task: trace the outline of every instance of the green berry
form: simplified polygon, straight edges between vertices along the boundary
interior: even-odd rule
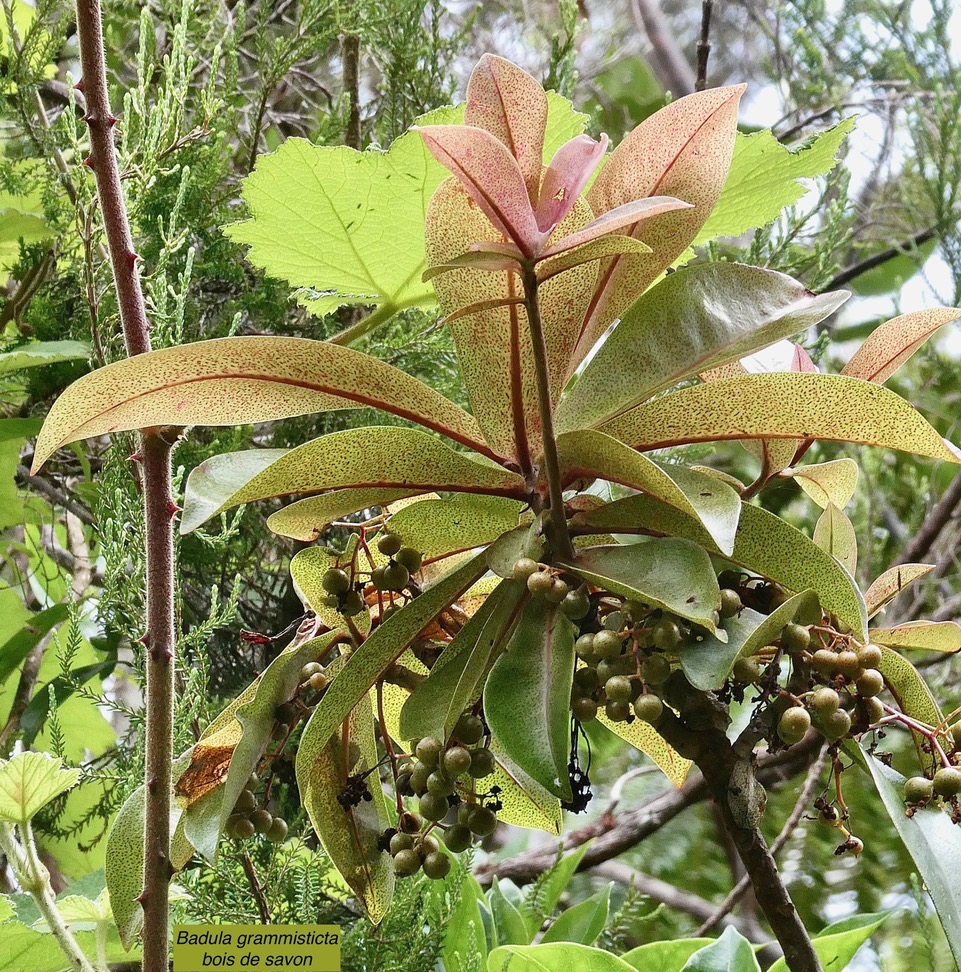
[[[345,594],[350,588],[350,578],[346,571],[340,568],[332,567],[326,571],[321,580],[321,584],[323,588],[328,594],[335,595]]]
[[[419,799],[419,812],[426,820],[433,821],[439,821],[447,814],[448,808],[448,803],[446,797],[438,794],[427,792]]]
[[[940,796],[945,797],[954,797],[961,793],[961,770],[954,767],[943,767],[937,771],[932,782],[934,792]]]
[[[476,805],[470,810],[468,826],[471,832],[477,836],[482,837],[488,836],[495,830],[497,823],[496,815],[493,811],[485,807]]]
[[[256,773],[251,773],[251,774],[245,784],[245,788],[252,791],[256,790],[259,785],[259,778]]]
[[[829,677],[837,671],[836,664],[838,656],[835,652],[822,648],[816,650],[813,655],[812,660],[813,667],[822,675]]]
[[[441,743],[438,739],[431,737],[425,737],[418,742],[415,751],[418,760],[427,766],[432,769],[437,766],[443,747]]]
[[[857,654],[853,650],[845,649],[836,655],[835,660],[835,669],[839,674],[843,675],[847,678],[857,678],[860,674],[862,670]]]
[[[785,625],[781,631],[780,640],[782,645],[787,652],[791,654],[797,654],[807,649],[811,642],[811,635],[809,630],[803,626],[792,622]]]
[[[402,548],[402,539],[396,534],[385,532],[378,538],[377,545],[378,551],[386,556],[391,557],[397,553]]]
[[[754,657],[743,657],[737,659],[733,667],[732,674],[736,681],[746,684],[754,684],[760,679],[762,672],[759,662]]]
[[[934,789],[932,781],[922,776],[916,776],[907,779],[904,784],[903,791],[905,801],[910,804],[915,804],[925,802],[931,799],[934,793]]]
[[[527,586],[530,593],[536,597],[544,597],[551,591],[553,584],[553,580],[550,574],[546,571],[539,570],[527,577]]]
[[[669,618],[662,617],[655,624],[652,631],[652,638],[654,646],[663,650],[669,650],[675,648],[681,640],[681,631],[677,623]]]
[[[956,722],[948,728],[950,732],[956,748],[961,748],[961,722]]]
[[[548,603],[558,605],[562,604],[570,593],[570,587],[566,582],[555,576],[552,580],[550,589],[545,592],[544,596]]]
[[[884,687],[884,680],[882,675],[877,669],[866,669],[863,673],[857,680],[855,684],[858,692],[863,698],[872,698],[880,694]]]
[[[469,775],[475,779],[482,779],[492,774],[495,768],[495,760],[493,755],[489,749],[485,748],[481,748],[471,751],[471,761],[468,770]]]
[[[593,644],[593,651],[596,656],[605,660],[612,660],[620,655],[623,641],[618,633],[605,629],[594,635]]]
[[[782,741],[789,745],[793,745],[801,740],[811,726],[811,716],[805,708],[798,706],[793,706],[785,711],[780,718],[777,729],[778,734]]]
[[[721,588],[735,589],[740,586],[744,575],[740,572],[732,569],[724,569],[718,576],[718,583]]]
[[[286,702],[278,706],[275,711],[275,717],[276,721],[287,726],[296,719],[299,711],[296,705]]]
[[[393,865],[395,874],[399,877],[406,877],[411,876],[417,873],[421,866],[421,857],[412,849],[405,849],[396,854],[393,859]]]
[[[591,693],[599,687],[599,681],[596,668],[587,666],[575,670],[573,681],[575,687],[580,690],[580,694],[587,694]]]
[[[406,588],[410,580],[410,572],[403,564],[393,561],[382,568],[382,575],[383,589],[396,592],[401,591]]]
[[[591,605],[587,593],[581,590],[578,590],[569,592],[561,603],[561,611],[569,618],[576,621],[581,620],[589,613]]]
[[[370,576],[370,581],[376,590],[381,591],[387,590],[386,583],[384,579],[385,570],[385,566],[383,565],[372,569]]]
[[[811,697],[810,704],[813,711],[821,718],[828,716],[839,709],[840,703],[840,698],[837,692],[827,687],[823,687],[816,690]]]
[[[257,800],[252,791],[244,789],[240,794],[234,806],[233,810],[234,814],[245,814],[249,813],[255,809],[257,805]]]
[[[645,658],[641,666],[641,674],[644,680],[651,685],[657,686],[663,684],[667,679],[671,672],[671,666],[667,659],[661,654],[654,654]]]
[[[846,736],[850,731],[852,723],[850,715],[842,709],[839,709],[819,720],[819,727],[827,740],[834,741]]]
[[[575,643],[575,650],[579,656],[585,659],[592,657],[594,650],[594,634],[588,633],[580,636]]]
[[[451,862],[449,858],[441,852],[437,851],[427,855],[423,863],[423,869],[426,876],[432,880],[440,880],[446,877],[451,868]]]
[[[423,556],[421,552],[411,547],[402,547],[393,557],[394,562],[406,568],[410,574],[418,572],[421,568],[423,564]]]
[[[443,757],[443,765],[445,770],[450,776],[455,778],[466,772],[469,768],[471,764],[471,755],[465,747],[455,746],[448,750]]]
[[[311,676],[307,683],[310,688],[316,692],[322,692],[328,687],[329,681],[328,676],[322,672],[317,672]]]
[[[447,828],[444,837],[444,841],[448,849],[454,853],[459,853],[467,849],[470,845],[472,840],[472,836],[469,828],[461,824],[454,824]]]
[[[409,812],[405,812],[399,817],[398,828],[401,832],[408,834],[414,834],[419,833],[423,825],[423,820],[417,813]]]
[[[303,666],[300,675],[300,681],[305,682],[309,680],[312,675],[325,672],[323,666],[316,662],[312,662]]]
[[[608,719],[613,722],[620,722],[625,721],[631,716],[631,707],[629,701],[609,701],[605,706],[605,713]]]
[[[365,610],[366,605],[363,598],[360,593],[355,590],[349,592],[345,597],[340,608],[342,615],[346,617],[353,617]]]
[[[634,701],[633,708],[634,713],[637,718],[642,721],[653,725],[658,722],[663,712],[663,704],[658,696],[651,694],[645,694],[640,696]]]
[[[573,700],[571,704],[571,711],[573,716],[578,722],[583,723],[589,722],[596,718],[598,707],[596,702],[589,697],[582,696]]]
[[[881,649],[877,645],[871,644],[867,644],[856,648],[856,653],[860,666],[866,669],[876,669],[882,664],[883,656]]]
[[[231,835],[234,839],[243,840],[252,838],[257,831],[254,823],[248,818],[240,818],[235,821],[231,829]]]
[[[512,565],[512,577],[516,580],[525,581],[540,570],[540,566],[534,559],[527,557],[521,557]]]
[[[729,588],[720,589],[720,600],[719,613],[722,618],[726,618],[731,617],[739,612],[744,607],[740,596],[737,591]]]
[[[454,790],[454,784],[452,779],[444,772],[438,770],[429,774],[426,783],[426,789],[429,794],[446,797],[452,794]]]
[[[422,859],[430,854],[438,851],[440,846],[439,841],[432,834],[423,835],[415,848]]]
[[[418,795],[422,794],[427,790],[428,780],[431,774],[430,768],[424,763],[418,762],[411,771],[410,776],[410,786],[413,792]]]
[[[484,725],[481,718],[472,714],[465,714],[460,717],[455,725],[453,733],[454,737],[459,741],[469,746],[474,745],[480,741],[484,734]]]
[[[259,808],[251,813],[249,818],[257,833],[266,834],[273,822],[273,815],[265,809]]]
[[[468,827],[470,815],[473,811],[475,805],[469,803],[463,802],[457,806],[456,815],[456,821],[457,825]]]
[[[275,817],[272,822],[266,833],[266,839],[272,843],[281,843],[286,839],[288,832],[288,826],[285,820],[279,817]]]
[[[865,714],[865,720],[868,725],[873,725],[879,722],[886,715],[885,710],[879,699],[875,698],[868,698],[861,701],[861,705]]]
[[[390,838],[390,853],[394,856],[404,850],[413,850],[415,842],[413,835],[397,832]]]
[[[605,692],[610,702],[629,702],[631,695],[631,682],[623,676],[614,676],[605,683]]]

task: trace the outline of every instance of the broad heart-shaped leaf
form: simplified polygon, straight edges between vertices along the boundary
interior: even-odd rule
[[[611,884],[582,902],[563,911],[543,936],[542,942],[574,942],[589,946],[594,944],[606,925],[609,912]]]
[[[572,373],[612,322],[688,247],[714,207],[726,178],[734,144],[739,99],[745,89],[743,85],[707,90],[679,99],[643,121],[616,147],[586,196],[593,212],[599,215],[625,203],[655,195],[671,196],[693,205],[693,209],[671,212],[639,224],[631,235],[652,247],[652,254],[645,256],[621,255],[609,259],[601,268],[598,290],[582,319],[576,349],[569,368]]]
[[[770,344],[806,330],[832,313],[849,295],[845,292],[815,295],[793,278],[775,271],[729,263],[710,263],[687,268],[670,275],[633,302],[564,398],[556,416],[560,431],[599,425],[689,377],[732,362]]]
[[[632,967],[609,952],[596,948],[573,943],[547,943],[527,946],[509,945],[496,948],[488,955],[487,972],[629,972]]]
[[[760,438],[824,439],[874,445],[961,464],[961,452],[941,437],[913,406],[895,394],[872,383],[844,376],[812,373],[771,373],[745,375],[688,387],[632,409],[602,426],[600,430],[644,451],[685,443]]]
[[[961,317],[961,308],[936,308],[898,316],[881,325],[872,332],[844,367],[841,373],[881,384],[899,368],[941,327]]]
[[[628,544],[592,547],[579,551],[570,566],[579,576],[613,593],[639,600],[649,606],[662,609],[714,631],[715,625],[712,616],[717,607],[719,596],[717,580],[708,555],[703,548],[686,539],[666,538]]]
[[[729,638],[726,644],[708,634],[699,641],[686,642],[678,648],[678,657],[689,681],[697,688],[707,691],[719,689],[728,678],[736,660],[742,656],[751,656],[778,637],[783,626],[802,615],[805,623],[813,623],[821,618],[816,596],[810,591],[804,591],[788,599],[767,617],[746,607],[733,616],[722,620],[721,625]]]
[[[419,423],[489,456],[475,420],[452,402],[413,377],[373,357],[334,344],[289,337],[234,337],[208,340],[158,350],[119,361],[81,377],[58,398],[47,417],[37,443],[33,469],[39,468],[56,448],[71,442],[109,432],[167,425],[235,425],[261,422],[327,410],[370,406]]]
[[[921,620],[906,623],[892,628],[873,628],[869,633],[872,642],[901,650],[923,650],[953,653],[961,650],[961,625],[953,621],[936,622]]]
[[[350,655],[346,664],[329,686],[310,718],[312,744],[320,751],[334,735],[360,700],[364,698],[386,668],[396,660],[425,626],[466,591],[486,570],[483,554],[468,559],[433,584],[376,628]]]
[[[859,468],[853,459],[842,458],[817,464],[810,464],[798,467],[789,473],[808,496],[824,510],[831,504],[842,510],[853,497],[859,475]]]
[[[389,854],[378,847],[379,840],[390,825],[384,795],[376,769],[377,754],[371,705],[365,694],[334,734],[321,743],[320,737],[325,734],[312,719],[306,724],[297,750],[296,769],[298,787],[312,824],[333,864],[365,908],[368,917],[375,926],[384,917],[393,894],[394,874]],[[359,799],[355,805],[346,807],[340,802],[351,780],[358,778],[365,780],[370,799]],[[343,674],[343,668],[333,673],[333,686]]]
[[[439,499],[427,499],[407,506],[390,518],[390,531],[397,534],[405,544],[419,550],[427,561],[459,551],[471,549],[491,542],[516,526],[523,504],[518,501],[500,497],[463,494]]]
[[[496,453],[516,459],[522,467],[540,451],[540,425],[536,394],[535,360],[526,313],[520,302],[498,307],[487,302],[524,299],[523,287],[517,274],[460,269],[447,272],[432,281],[455,343],[471,407],[488,443]],[[547,352],[547,362],[553,402],[557,402],[563,389],[582,314],[587,307],[598,273],[598,262],[582,264],[551,278],[538,288],[538,300]],[[440,185],[431,200],[427,216],[426,246],[429,265],[444,264],[468,250],[473,244],[499,242],[502,237],[462,187],[453,179]],[[552,243],[586,226],[594,215],[581,199],[551,237]],[[455,312],[478,303],[482,308],[455,318]]]
[[[857,914],[827,926],[812,939],[812,944],[826,972],[843,972],[860,948],[868,939],[885,921],[891,912]],[[769,968],[768,972],[788,972],[788,966],[782,956]]]
[[[341,566],[341,561],[336,555],[320,546],[312,546],[296,552],[290,563],[290,575],[295,590],[307,609],[313,612],[320,621],[329,629],[345,629],[345,618],[337,609],[328,606],[323,602],[327,594],[322,585],[324,574],[330,569],[336,566]],[[365,607],[363,611],[359,612],[351,617],[352,624],[364,635],[370,630],[370,611]],[[345,560],[349,562],[353,549],[349,547]]]
[[[904,564],[890,568],[880,575],[869,587],[865,594],[865,601],[869,618],[874,617],[884,606],[916,580],[933,570],[935,565],[931,564]]]
[[[660,499],[700,520],[721,551],[729,553],[733,546],[741,505],[740,498],[732,488],[719,480],[679,465],[661,465],[626,446],[616,439],[593,430],[586,429],[561,435],[557,441],[558,459],[562,474],[568,483],[587,476],[600,478],[641,490]]]
[[[780,143],[768,129],[753,133],[737,133],[730,169],[716,206],[693,242],[695,246],[720,237],[736,236],[767,224],[778,217],[785,208],[799,201],[809,188],[801,180],[826,175],[837,163],[837,152],[857,120],[852,117],[817,135],[798,150],[793,150]]]
[[[403,738],[409,740],[430,736],[445,740],[463,711],[479,698],[483,683],[497,654],[502,650],[521,605],[525,590],[522,582],[505,580],[490,594],[482,607],[469,619],[443,651],[426,678],[415,687],[401,710],[399,727]]]
[[[692,955],[683,967],[683,972],[761,972],[751,942],[737,931],[733,926],[728,926],[717,940]]]
[[[267,526],[273,532],[279,535],[310,542],[316,540],[327,526],[345,516],[374,507],[382,507],[415,494],[409,490],[374,487],[368,488],[348,488],[335,490],[302,500],[287,506],[268,517]],[[185,502],[184,518],[187,511]]]
[[[71,360],[86,359],[91,351],[87,344],[77,341],[49,341],[47,342],[36,342],[19,347],[12,351],[0,354],[0,374]]]
[[[574,644],[576,628],[557,606],[540,599],[527,601],[506,651],[493,665],[484,688],[484,712],[489,727],[509,756],[526,772],[549,791],[564,801],[571,798],[568,764],[570,753],[570,693],[574,668]]]
[[[502,468],[472,459],[419,429],[367,426],[327,434],[286,452],[262,466],[245,452],[221,454],[207,459],[189,474],[186,490],[190,505],[185,510],[185,529],[192,529],[226,509],[266,498],[357,488],[380,491],[379,496],[409,495],[433,491],[460,491],[522,497],[526,491],[521,477]],[[254,471],[254,475],[239,485],[242,475]]]
[[[882,661],[878,668],[898,706],[905,714],[919,722],[934,727],[939,726],[943,720],[941,709],[922,676],[913,665],[896,651],[881,644]],[[926,741],[920,734],[912,730],[912,735],[922,765],[929,764],[931,757],[925,755]]]
[[[81,773],[80,769],[65,769],[61,760],[47,753],[27,751],[16,755],[0,764],[0,819],[23,826],[52,800],[73,787],[79,780]]]
[[[861,760],[873,778],[887,813],[912,858],[937,910],[955,961],[961,963],[961,891],[957,878],[961,864],[961,831],[951,822],[949,813],[925,809],[909,818],[906,814],[902,791],[904,779],[897,771],[862,750]],[[853,754],[858,751],[851,745],[846,749]]]
[[[801,532],[762,508],[745,504],[742,511],[734,548],[728,559],[744,568],[777,582],[795,593],[810,589],[816,593],[823,609],[835,615],[861,639],[866,636],[867,620],[863,600],[851,576]],[[639,493],[574,518],[576,530],[628,534],[635,533],[686,538],[715,553],[719,552],[699,522],[662,502]]]
[[[815,543],[845,567],[853,576],[856,572],[858,552],[856,534],[850,520],[835,504],[829,502],[815,525],[813,539]]]
[[[183,824],[185,836],[201,855],[211,861],[215,858],[226,821],[247,781],[263,755],[275,725],[275,709],[292,696],[297,686],[303,665],[322,656],[336,636],[333,631],[319,637],[294,644],[274,659],[248,690],[209,727],[194,748],[189,766],[177,779],[175,792],[185,809]]]
[[[662,940],[639,946],[623,955],[622,959],[638,972],[680,972],[690,957],[695,953],[715,941],[708,938],[694,938],[692,939]]]

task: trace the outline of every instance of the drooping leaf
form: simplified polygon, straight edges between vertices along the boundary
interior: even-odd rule
[[[874,617],[884,606],[905,589],[914,581],[925,575],[934,569],[934,565],[924,564],[905,564],[890,568],[880,575],[869,587],[865,594],[865,600],[869,618]]]
[[[333,522],[353,513],[375,507],[382,507],[415,494],[408,490],[375,487],[368,489],[363,488],[334,490],[290,504],[267,518],[268,529],[279,535],[310,542],[316,540],[324,529]],[[185,504],[184,520],[187,513]]]
[[[883,657],[878,669],[884,677],[885,682],[900,709],[908,716],[923,724],[938,726],[944,721],[941,709],[922,676],[913,665],[896,651],[884,645],[880,645]],[[919,758],[923,764],[931,759],[923,754],[928,742],[918,733],[911,730]]]
[[[579,551],[571,565],[574,571],[592,583],[612,592],[670,612],[713,631],[715,627],[712,615],[718,603],[719,593],[716,576],[706,551],[690,540],[667,538],[631,544],[594,547]]]
[[[499,742],[514,761],[547,790],[563,800],[572,798],[567,768],[570,754],[570,693],[574,667],[574,644],[576,628],[557,606],[540,599],[527,601],[506,651],[494,664],[484,688],[484,710],[487,723]]]
[[[941,438],[913,406],[885,388],[845,376],[808,373],[750,374],[684,388],[649,403],[637,406],[599,429],[643,451],[686,443],[759,438],[807,438],[851,442],[898,450],[961,464],[961,452]]]
[[[542,939],[542,943],[559,942],[573,942],[589,946],[594,944],[606,925],[609,912],[611,886],[610,884],[601,891],[563,911],[545,933]]]
[[[67,619],[70,610],[68,604],[57,604],[34,615],[0,646],[0,685],[8,679],[33,649],[54,627]]]
[[[680,465],[662,465],[631,449],[618,440],[593,430],[563,433],[557,440],[558,459],[562,475],[568,482],[588,476],[600,478],[644,491],[699,519],[723,553],[729,553],[733,546],[741,505],[738,494],[723,482]]]
[[[808,496],[824,510],[831,504],[842,510],[852,498],[858,481],[859,469],[855,461],[846,457],[821,463],[798,466],[790,475],[801,487]]]
[[[479,903],[484,897],[478,883],[471,873],[465,869],[455,908],[444,928],[442,958],[445,972],[473,972],[477,968],[476,961],[477,956],[486,956],[487,944]]]
[[[720,237],[735,236],[763,226],[777,218],[785,208],[799,201],[808,189],[800,180],[825,175],[836,166],[838,150],[854,127],[856,118],[850,117],[816,136],[799,149],[793,150],[779,142],[769,129],[749,134],[739,132],[735,140],[733,156],[727,178],[717,204],[694,241],[698,245]]]
[[[815,525],[813,539],[815,543],[845,567],[853,576],[856,572],[858,552],[856,534],[850,520],[834,503],[829,502]]]
[[[882,384],[899,368],[941,327],[961,317],[961,308],[936,308],[906,314],[893,318],[875,329],[843,368],[842,374]]]
[[[693,939],[662,940],[639,946],[621,956],[624,961],[639,972],[680,972],[690,957],[695,953],[715,941],[708,938],[691,938]]]
[[[559,431],[600,425],[691,376],[734,362],[752,352],[807,329],[827,317],[848,297],[846,292],[815,295],[793,278],[770,270],[728,263],[711,263],[688,268],[669,275],[632,304],[563,399],[557,417]]]
[[[795,592],[811,589],[816,593],[823,609],[834,614],[844,623],[850,626],[858,638],[865,638],[867,623],[863,600],[851,576],[801,532],[762,508],[744,504],[734,548],[728,559]],[[628,534],[637,533],[687,538],[715,553],[719,553],[701,523],[650,496],[639,494],[575,517],[578,529]]]
[[[56,363],[87,358],[90,352],[89,345],[78,341],[47,341],[35,342],[19,347],[12,351],[0,354],[0,375],[25,369]]]
[[[371,406],[420,423],[478,451],[488,453],[475,420],[449,400],[411,376],[368,355],[330,343],[287,337],[235,337],[208,340],[167,348],[124,359],[90,373],[73,383],[54,403],[38,439],[33,469],[38,469],[57,448],[74,441],[111,432],[166,425],[236,425],[267,421],[333,409]]]
[[[548,943],[528,946],[509,945],[496,948],[489,954],[487,968],[489,972],[626,972],[633,968],[609,952],[600,949],[572,943]]]
[[[883,923],[891,913],[882,912],[855,915],[829,925],[812,938],[812,945],[821,962],[825,972],[841,972],[846,969],[860,948]],[[788,966],[782,956],[771,966],[768,972],[788,972]]]
[[[479,698],[483,682],[497,653],[503,648],[511,625],[516,616],[524,591],[524,585],[517,581],[502,581],[487,598],[483,606],[469,619],[443,651],[426,678],[417,685],[404,704],[400,714],[400,732],[405,740],[427,737],[446,739],[457,720],[467,707]]]
[[[732,926],[728,926],[717,940],[692,955],[683,967],[683,972],[762,972],[757,961],[752,944]]]
[[[351,488],[380,491],[380,495],[413,494],[438,490],[523,496],[523,480],[518,475],[491,464],[476,461],[425,432],[408,428],[365,426],[324,435],[282,454],[237,487],[237,464],[232,453],[213,456],[194,469],[188,478],[187,494],[195,498],[184,516],[190,530],[226,509],[262,499]],[[259,464],[243,458],[244,470],[253,471]],[[221,486],[221,470],[227,470]]]
[[[961,624],[952,621],[936,622],[921,620],[902,624],[892,628],[873,628],[869,633],[872,642],[901,650],[923,650],[953,653],[961,650]]]
[[[652,725],[636,718],[629,722],[616,722],[608,718],[605,709],[602,705],[597,712],[597,721],[608,730],[650,758],[664,773],[671,783],[678,787],[682,786],[690,771],[692,762],[682,756],[668,744]]]
[[[64,768],[60,759],[52,756],[48,753],[27,751],[20,753],[0,764],[0,819],[25,826],[51,800],[75,786],[81,775],[81,770]]]
[[[503,892],[496,875],[487,896],[493,923],[495,945],[528,945],[537,929],[529,926],[528,921],[518,908]]]
[[[576,349],[569,368],[572,373],[612,322],[668,267],[693,240],[716,203],[728,171],[735,138],[738,104],[745,86],[732,86],[700,92],[677,100],[649,117],[633,130],[612,153],[586,196],[594,214],[601,214],[627,202],[656,195],[667,195],[692,204],[695,208],[666,214],[640,224],[634,232],[627,233],[652,247],[652,254],[645,256],[623,255],[611,258],[601,269],[598,292],[582,319]]]

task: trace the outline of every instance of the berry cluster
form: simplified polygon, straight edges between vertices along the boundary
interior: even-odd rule
[[[282,817],[274,815],[262,805],[256,794],[260,781],[256,774],[252,774],[248,780],[235,805],[226,825],[226,833],[229,837],[239,840],[249,839],[258,834],[264,835],[266,839],[274,843],[284,842],[289,828]]]

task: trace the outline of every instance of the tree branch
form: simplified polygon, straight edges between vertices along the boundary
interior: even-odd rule
[[[710,28],[713,5],[713,0],[702,0],[702,15],[700,35],[696,48],[697,62],[697,75],[695,85],[695,91],[704,91],[707,87],[707,76],[708,62],[711,49],[710,38]]]
[[[695,89],[696,78],[678,45],[660,7],[657,0],[632,0],[631,9],[637,26],[644,31],[651,45],[651,60],[653,69],[659,80],[676,98],[692,93]]]
[[[915,536],[893,563],[892,566],[919,562],[926,556],[941,532],[952,517],[961,499],[961,472],[954,478],[938,502],[926,516]]]
[[[864,259],[842,270],[823,287],[824,292],[834,290],[844,286],[853,280],[899,256],[911,254],[915,249],[936,236],[936,231],[933,227],[914,234],[911,238]]]

